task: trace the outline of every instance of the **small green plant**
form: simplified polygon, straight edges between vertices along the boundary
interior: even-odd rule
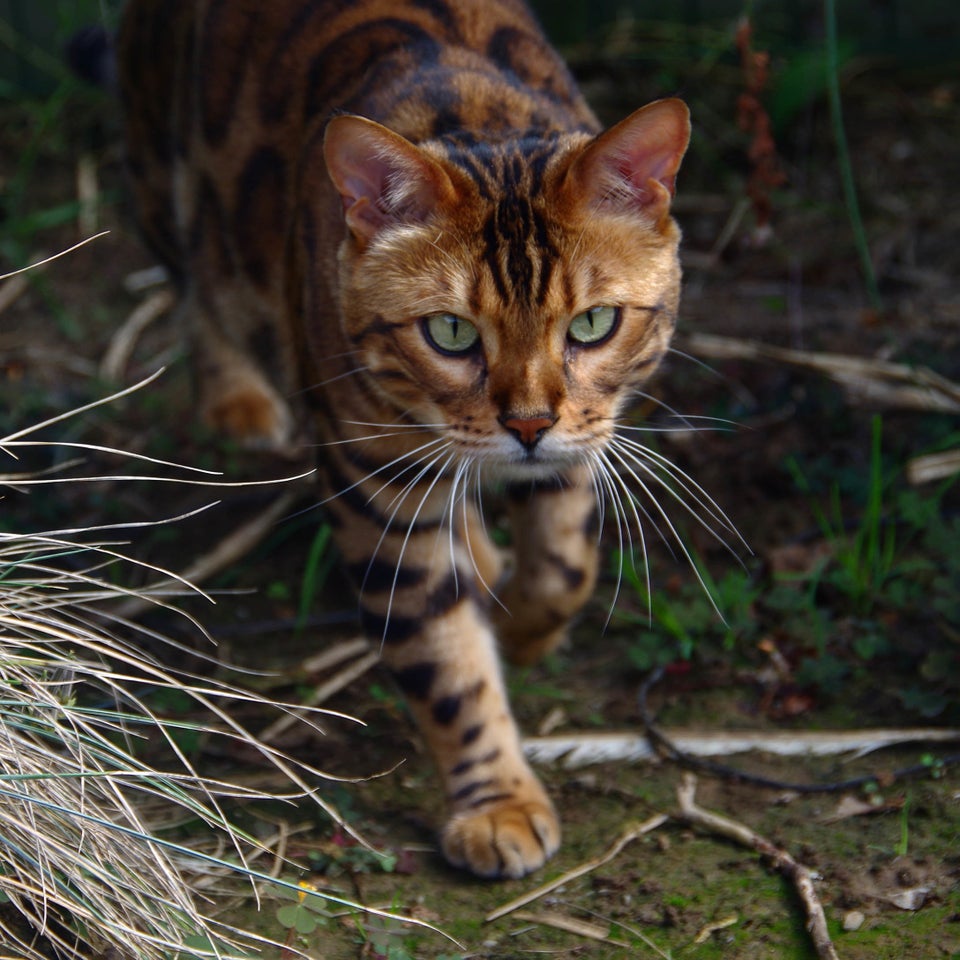
[[[302,879],[298,884],[299,890],[284,888],[280,895],[294,901],[277,908],[276,915],[279,923],[288,931],[284,945],[284,957],[295,955],[291,949],[297,937],[305,947],[308,939],[318,928],[326,926],[330,916],[324,908],[323,898],[308,895],[318,893],[318,887]]]
[[[658,591],[649,592],[646,580],[638,571],[636,565],[628,559],[622,562],[623,577],[648,612],[647,617],[627,611],[619,616],[641,627],[640,637],[628,652],[631,662],[642,671],[666,665],[679,659],[689,659],[700,644],[718,644],[724,649],[730,650],[738,640],[753,635],[755,630],[754,604],[761,591],[747,570],[731,570],[715,581],[702,564],[697,564],[698,581],[684,583],[673,595]]]
[[[872,419],[870,457],[864,507],[853,533],[848,532],[838,483],[833,484],[830,493],[829,510],[825,510],[813,499],[811,487],[795,462],[788,462],[796,483],[811,499],[812,507],[824,539],[833,546],[832,561],[817,570],[819,575],[848,599],[854,613],[861,615],[870,613],[889,582],[896,574],[897,543],[895,526],[884,522],[884,489],[887,484],[883,471],[881,452],[882,420],[877,416]]]
[[[896,856],[901,857],[907,856],[909,849],[909,824],[910,794],[907,793],[900,811],[899,823],[900,829],[900,835],[894,847],[894,852]]]
[[[303,629],[317,596],[322,589],[336,558],[331,546],[332,528],[328,523],[322,523],[317,529],[308,552],[302,577],[298,609],[297,626],[298,631]]]

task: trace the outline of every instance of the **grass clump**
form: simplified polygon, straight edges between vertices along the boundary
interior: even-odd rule
[[[296,762],[258,740],[234,718],[238,703],[255,701],[265,709],[289,709],[227,684],[167,667],[163,656],[145,652],[178,647],[174,641],[124,619],[118,602],[139,596],[120,586],[116,566],[138,563],[124,555],[116,538],[145,523],[37,532],[0,531],[0,944],[22,960],[113,956],[140,960],[249,956],[271,941],[222,923],[199,907],[196,879],[212,870],[250,880],[252,897],[273,880],[248,866],[261,846],[232,823],[226,808],[231,801],[308,799],[336,817],[314,787],[323,772]],[[257,752],[287,778],[289,793],[261,793],[199,772],[184,744],[199,737],[232,739]],[[9,503],[32,484],[57,482],[57,475],[0,474],[0,503]],[[152,568],[162,585],[138,595],[164,607],[171,592],[187,588],[170,573]],[[149,706],[172,698],[189,699],[192,719],[166,718]],[[0,439],[0,452],[10,455],[32,442],[29,428]],[[175,840],[172,824],[192,823],[196,847]],[[201,852],[213,835],[219,839],[220,854]]]

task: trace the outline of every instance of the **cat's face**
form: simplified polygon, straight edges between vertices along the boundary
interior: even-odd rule
[[[417,151],[429,174],[386,202],[343,201],[353,232],[341,255],[341,309],[357,365],[364,368],[390,405],[447,438],[459,459],[482,462],[483,471],[516,479],[547,476],[606,447],[624,404],[656,367],[668,346],[679,296],[678,230],[667,212],[669,193],[657,180],[642,178],[642,195],[630,198],[597,168],[588,137],[575,135],[553,143],[541,162],[518,160],[519,147],[489,153],[482,168],[467,176],[437,148]],[[377,189],[396,188],[396,173],[384,175]],[[622,175],[622,153],[617,153],[618,175]],[[345,184],[354,195],[363,185]]]

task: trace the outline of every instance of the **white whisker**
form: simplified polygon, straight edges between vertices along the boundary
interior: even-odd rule
[[[348,486],[324,499],[318,505],[324,505],[356,488],[372,478],[424,450],[438,443],[443,443],[449,447],[450,441],[440,437],[435,437],[411,451],[406,452],[365,475]],[[413,465],[408,465],[395,476],[399,477]],[[394,481],[388,481],[386,485]]]
[[[693,501],[710,518],[740,540],[743,545],[747,546],[732,521],[703,487],[678,466],[661,454],[629,438],[616,437],[611,445],[620,449],[623,454],[628,456],[675,498],[693,516],[721,542],[728,546],[723,540],[673,487],[654,471],[653,465],[660,467]]]
[[[625,453],[616,446],[611,445],[610,452],[621,464],[643,492],[661,518],[692,569],[713,608],[721,621],[725,621],[691,553],[664,508],[646,484],[638,475],[626,458]],[[630,458],[653,479],[660,483],[662,487],[672,494],[688,511],[702,523],[702,518],[659,477],[648,466],[635,458]],[[706,529],[725,545],[725,541],[716,534],[708,524],[702,524]],[[624,482],[618,471],[616,475],[622,484]],[[631,500],[635,500],[635,495],[627,491]]]
[[[449,465],[455,459],[455,453],[450,453],[428,485],[407,525],[407,529],[402,542],[397,561],[385,615],[384,631],[381,640],[381,651],[386,639],[396,588],[406,549],[411,535],[422,510],[427,501]],[[440,458],[441,454],[426,467],[417,478],[418,480]],[[384,535],[396,514],[395,510],[384,530]],[[398,509],[404,500],[397,504]]]

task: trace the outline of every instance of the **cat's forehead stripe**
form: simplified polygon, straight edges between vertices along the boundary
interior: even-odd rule
[[[552,240],[541,196],[545,172],[557,149],[558,136],[548,133],[540,136],[523,135],[507,143],[472,143],[460,138],[448,138],[446,145],[448,159],[468,175],[476,185],[479,195],[491,208],[485,218],[481,232],[483,243],[483,263],[491,276],[498,295],[505,301],[527,306],[543,306],[558,253]]]

